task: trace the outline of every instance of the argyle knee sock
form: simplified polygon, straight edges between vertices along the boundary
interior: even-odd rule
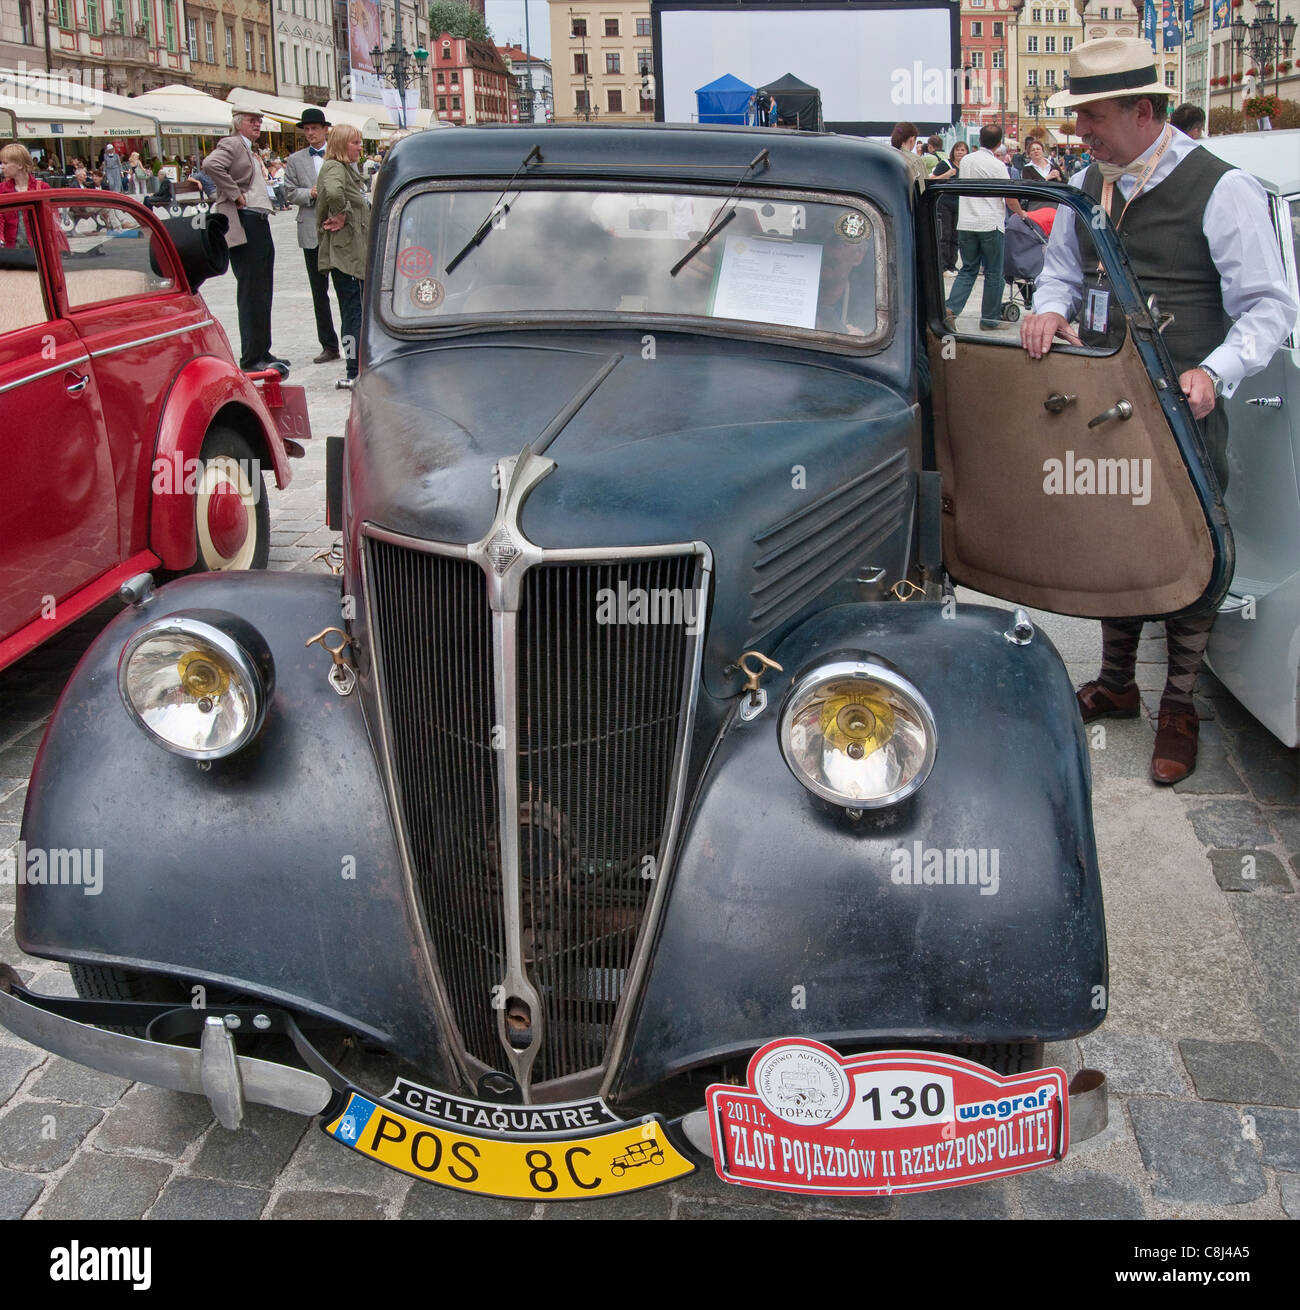
[[[1101,669],[1099,680],[1104,689],[1114,694],[1119,694],[1125,691],[1133,684],[1138,646],[1142,628],[1142,619],[1109,619],[1102,621],[1102,637],[1103,643]]]
[[[1165,625],[1168,651],[1168,675],[1160,706],[1162,712],[1195,713],[1192,691],[1202,663],[1210,632],[1216,616],[1212,614],[1184,616],[1168,620]]]

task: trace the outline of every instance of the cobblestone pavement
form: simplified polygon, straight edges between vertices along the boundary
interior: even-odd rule
[[[214,1123],[205,1100],[108,1077],[44,1054],[0,1030],[0,1218],[203,1217],[334,1218],[860,1216],[873,1218],[1300,1217],[1300,1059],[1297,1054],[1300,813],[1297,809],[1297,752],[1283,749],[1207,676],[1202,680],[1202,762],[1192,778],[1169,791],[1154,788],[1146,778],[1153,731],[1148,720],[1108,724],[1093,753],[1096,822],[1110,933],[1112,1009],[1097,1034],[1047,1050],[1069,1073],[1084,1063],[1108,1073],[1110,1126],[1056,1167],[1007,1180],[892,1200],[814,1201],[728,1188],[706,1170],[681,1183],[601,1203],[554,1205],[482,1201],[413,1181],[354,1155],[299,1117],[254,1106],[245,1129],[231,1134]],[[317,569],[310,556],[331,541],[323,525],[325,435],[342,431],[349,397],[332,387],[342,368],[306,364],[317,351],[310,300],[290,215],[273,220],[278,254],[274,344],[308,388],[316,438],[287,492],[273,492],[273,569]],[[0,851],[17,840],[26,782],[47,716],[79,652],[116,608],[114,602],[0,676]],[[21,955],[13,940],[13,888],[0,887],[0,955],[42,991],[71,992],[66,969]],[[1095,675],[1099,638],[1094,624],[1038,616],[1079,681]],[[1164,675],[1159,629],[1149,628],[1141,649],[1140,682],[1152,713]],[[206,287],[211,308],[235,336],[231,278]],[[363,1074],[364,1058],[353,1052],[350,1067]]]

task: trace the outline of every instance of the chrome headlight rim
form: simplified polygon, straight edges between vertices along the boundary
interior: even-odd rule
[[[876,810],[891,807],[913,796],[927,781],[937,757],[937,728],[932,710],[921,691],[888,660],[868,652],[857,653],[835,652],[798,672],[782,702],[778,730],[779,744],[784,761],[798,782],[814,795],[844,810]],[[828,683],[845,680],[878,683],[884,685],[910,705],[921,724],[925,739],[925,754],[914,776],[901,787],[880,797],[863,798],[846,796],[808,774],[795,757],[791,734],[794,708],[803,704],[817,688]]]
[[[273,686],[273,667],[265,641],[257,630],[237,616],[208,611],[180,611],[151,621],[132,634],[119,657],[117,676],[119,694],[129,716],[155,744],[175,755],[201,762],[226,758],[243,750],[258,736],[264,724]],[[183,746],[163,736],[147,723],[132,699],[129,682],[131,660],[145,643],[161,636],[208,644],[227,659],[251,693],[252,711],[243,731],[223,745],[206,749]]]

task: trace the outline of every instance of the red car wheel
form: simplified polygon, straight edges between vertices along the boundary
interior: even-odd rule
[[[195,496],[195,512],[198,553],[193,572],[265,568],[270,554],[270,514],[261,462],[243,435],[229,428],[213,427],[205,437],[200,458],[201,468]]]

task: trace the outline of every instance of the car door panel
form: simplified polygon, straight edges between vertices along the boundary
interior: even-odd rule
[[[1160,616],[1219,601],[1231,576],[1232,545],[1222,502],[1199,434],[1130,266],[1108,225],[1095,235],[1097,250],[1106,263],[1118,326],[1102,351],[1055,346],[1043,360],[1032,360],[1020,346],[1017,332],[954,334],[943,325],[944,284],[937,246],[933,196],[928,189],[918,210],[922,286],[927,313],[936,464],[942,480],[944,562],[955,581],[1014,603],[1085,617]],[[931,188],[970,194],[1030,194],[1061,203],[1060,221],[1070,217],[1070,204],[1090,214],[1087,197],[1068,197],[1056,188],[954,182]],[[1122,401],[1132,414],[1087,425]],[[1052,396],[1069,397],[1058,413],[1044,407]]]

